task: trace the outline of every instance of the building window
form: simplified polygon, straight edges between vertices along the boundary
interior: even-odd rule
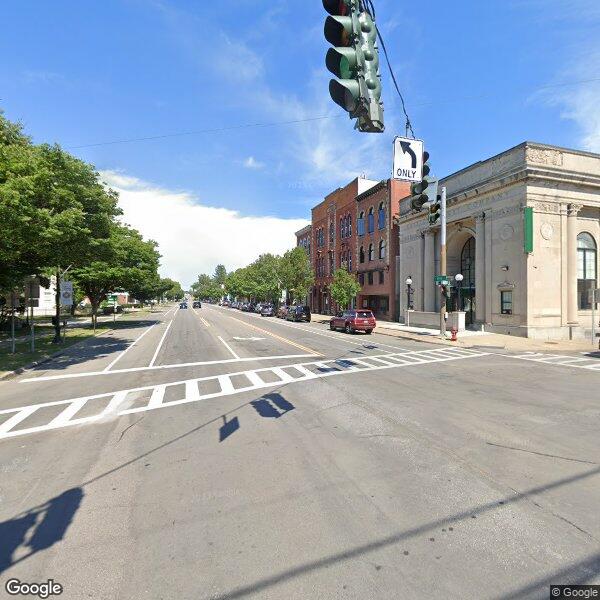
[[[359,276],[359,282],[362,287],[364,284],[364,273],[360,273]]]
[[[369,271],[368,274],[368,284],[371,285],[373,284],[373,271]]]
[[[348,220],[347,226],[348,230],[348,237],[351,237],[352,235],[352,218],[350,214],[347,218]]]
[[[343,239],[345,237],[344,224],[344,220],[342,217],[340,220],[340,225],[339,234],[341,239]]]
[[[501,314],[509,315],[513,314],[513,291],[501,291]]]
[[[332,221],[330,222],[329,233],[329,239],[330,243],[333,243],[334,242],[335,234],[334,222]]]
[[[332,275],[334,274],[334,257],[333,253],[330,253],[329,260],[329,274]]]
[[[365,262],[365,257],[364,248],[361,246],[359,250],[359,261],[361,264]]]
[[[364,236],[365,232],[364,213],[365,212],[361,212],[358,219],[357,224],[357,232],[359,236]]]
[[[385,241],[383,240],[382,239],[379,243],[379,251],[378,256],[379,254],[379,259],[385,259],[385,254],[386,250]]]
[[[368,259],[369,261],[373,261],[374,257],[374,251],[373,244],[371,243],[368,248]]]
[[[597,251],[595,242],[592,236],[586,232],[582,232],[577,237],[577,257],[578,283],[577,287],[578,303],[579,310],[587,310],[591,309],[591,300],[590,295],[592,290],[596,288],[597,270]]]
[[[464,245],[461,254],[461,261],[460,271],[464,278],[462,286],[464,288],[474,288],[475,284],[475,247],[476,243],[474,237],[470,237]]]
[[[350,250],[348,253],[348,271],[351,272],[352,272],[352,253]]]
[[[384,204],[382,201],[379,205],[378,214],[378,226],[379,230],[380,230],[384,229],[385,225],[385,215]]]
[[[369,210],[368,217],[368,232],[373,234],[374,230],[374,213],[373,208],[372,206]]]
[[[382,270],[380,271],[379,272],[379,284],[384,284],[384,271]]]

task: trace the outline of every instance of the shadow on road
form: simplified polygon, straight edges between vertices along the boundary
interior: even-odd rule
[[[296,408],[280,394],[276,392],[264,395],[260,399],[252,401],[250,403],[261,417],[270,418],[278,418],[282,416],[286,413]]]
[[[223,420],[223,424],[219,430],[219,442],[222,442],[240,428],[238,417],[234,417],[228,421],[226,419],[226,415],[222,415]]]
[[[38,552],[49,548],[59,541],[63,539],[83,499],[84,493],[82,487],[72,488],[49,500],[44,504],[33,508],[9,520],[0,523],[0,574],[8,568],[25,560]],[[14,556],[20,549],[19,556]]]

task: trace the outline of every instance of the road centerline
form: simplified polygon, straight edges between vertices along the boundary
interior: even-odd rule
[[[153,367],[158,355],[161,348],[164,342],[168,332],[173,322],[173,319],[171,319],[168,324],[166,328],[156,349],[152,359],[149,365],[149,367]]]

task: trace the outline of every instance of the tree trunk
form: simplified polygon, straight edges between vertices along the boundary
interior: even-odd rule
[[[60,287],[60,268],[57,268],[56,273],[56,282],[55,305],[55,321],[54,325],[55,333],[52,343],[55,344],[61,344],[62,342],[61,334],[60,315],[61,304],[60,303],[61,296]]]

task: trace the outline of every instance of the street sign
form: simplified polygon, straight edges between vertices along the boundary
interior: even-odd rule
[[[418,182],[422,180],[423,176],[423,149],[424,145],[423,141],[400,137],[395,137],[394,142],[393,178],[413,182]]]
[[[445,275],[437,275],[435,276],[434,277],[434,281],[436,284],[443,285],[449,285],[449,280],[447,276]]]
[[[72,306],[73,302],[73,283],[70,281],[61,281],[60,286],[61,306]]]

